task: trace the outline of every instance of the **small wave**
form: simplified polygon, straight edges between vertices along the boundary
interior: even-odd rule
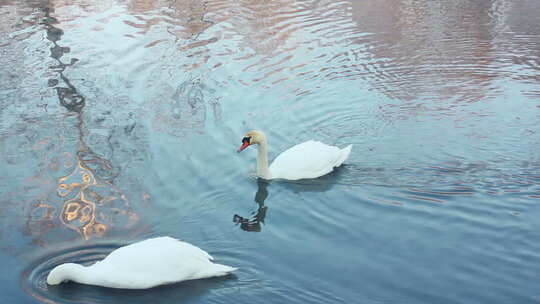
[[[65,263],[76,263],[84,265],[90,265],[102,259],[115,249],[123,245],[125,245],[117,242],[109,242],[73,247],[65,247],[38,258],[25,269],[21,276],[21,283],[23,290],[30,295],[44,303],[82,303],[91,302],[86,293],[82,293],[79,295],[68,291],[73,288],[63,288],[63,286],[49,286],[46,282],[47,276],[52,269],[58,265]],[[105,303],[105,301],[97,301],[97,299],[91,303]],[[75,285],[72,282],[67,285]]]

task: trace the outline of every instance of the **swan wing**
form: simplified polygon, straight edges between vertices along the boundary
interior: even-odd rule
[[[119,248],[112,252],[102,261],[91,266],[91,271],[93,275],[100,278],[96,285],[117,288],[149,288],[154,286],[187,280],[226,275],[228,273],[237,269],[229,266],[211,263],[212,257],[205,251],[191,244],[169,237],[160,237],[143,241]]]
[[[336,167],[340,166],[348,157],[352,148],[352,144],[342,149],[335,146],[331,146],[318,141],[310,140],[292,147],[277,156],[269,168],[270,173],[272,178],[279,178],[293,180],[312,178],[317,178],[330,172]]]

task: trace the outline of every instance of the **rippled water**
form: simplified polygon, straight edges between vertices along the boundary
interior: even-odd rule
[[[0,217],[0,303],[539,303],[540,242],[540,2],[535,0],[509,1],[500,0],[240,1],[127,0],[123,1],[0,1]],[[44,278],[55,264],[70,261],[91,264],[119,246],[158,235],[171,235],[206,249],[218,262],[241,268],[233,276],[175,284],[146,291],[113,290],[71,283],[49,287]],[[269,137],[271,158],[295,143],[313,139],[340,146],[355,144],[347,165],[320,179],[295,182],[266,182],[254,179],[255,151],[235,152],[245,131],[263,129]]]

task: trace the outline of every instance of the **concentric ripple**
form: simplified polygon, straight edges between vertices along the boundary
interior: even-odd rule
[[[21,283],[22,287],[28,294],[41,301],[47,303],[80,303],[89,299],[83,292],[79,295],[69,292],[70,289],[77,288],[74,283],[69,283],[57,286],[51,286],[46,283],[47,276],[52,269],[57,266],[64,263],[75,263],[85,265],[90,265],[102,259],[115,249],[124,245],[117,242],[104,242],[102,243],[92,244],[74,247],[66,247],[43,256],[33,261],[21,275]],[[96,298],[91,301],[93,303],[101,303],[102,300]]]
[[[65,263],[76,263],[84,265],[90,265],[101,260],[114,250],[128,244],[127,242],[111,241],[101,241],[81,246],[67,246],[35,259],[21,274],[21,286],[24,291],[39,301],[45,303],[71,303],[75,304],[92,303],[154,303],[155,299],[161,299],[165,303],[178,301],[179,303],[193,297],[198,298],[204,294],[223,286],[229,281],[235,281],[235,275],[231,276],[189,281],[173,284],[160,286],[150,289],[138,290],[116,289],[80,284],[72,282],[51,286],[46,283],[46,279],[50,271],[58,265]],[[219,295],[227,297],[226,288],[221,288]]]

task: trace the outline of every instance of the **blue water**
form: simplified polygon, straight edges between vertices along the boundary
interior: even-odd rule
[[[371,1],[181,1],[0,1],[0,303],[520,303],[539,303],[540,237],[540,2],[535,0]],[[233,276],[180,283],[144,291],[113,290],[71,283],[50,287],[44,282],[49,269],[62,262],[93,263],[118,247],[146,238],[167,234],[206,249],[220,263],[240,268]],[[256,153],[251,148],[237,155],[243,134],[252,129],[264,130],[269,139],[270,159],[292,145],[311,139],[342,147],[353,143],[354,149],[346,164],[323,178],[293,182],[257,180],[254,176]]]

